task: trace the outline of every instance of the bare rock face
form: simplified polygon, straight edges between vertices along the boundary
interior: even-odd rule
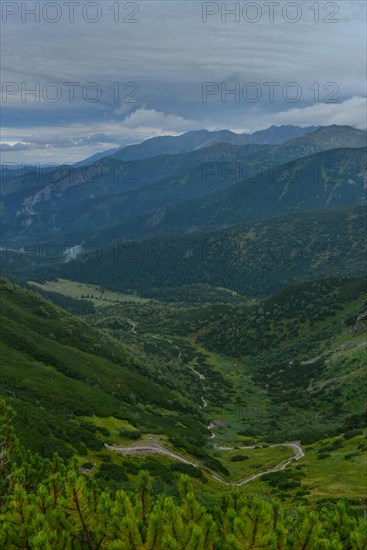
[[[355,323],[352,328],[352,332],[355,334],[363,334],[361,333],[367,332],[367,310],[366,310],[359,315],[358,315],[357,319]]]

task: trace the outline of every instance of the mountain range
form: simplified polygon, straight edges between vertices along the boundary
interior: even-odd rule
[[[135,491],[143,469],[156,497],[178,498],[182,474],[195,485],[205,502],[216,502],[218,493],[231,484],[246,486],[247,495],[263,494],[277,497],[285,506],[301,502],[306,506],[328,499],[327,487],[334,487],[335,498],[343,498],[359,514],[364,488],[357,481],[366,448],[364,410],[366,383],[365,355],[367,324],[365,257],[366,132],[345,125],[322,127],[273,127],[250,135],[202,131],[151,139],[137,145],[104,152],[75,165],[61,165],[51,169],[33,166],[10,172],[2,166],[1,225],[2,232],[1,327],[2,372],[0,394],[17,414],[13,423],[25,453],[40,453],[54,464],[71,460],[79,476],[94,489],[102,486],[113,494]]]
[[[220,210],[235,207],[233,223],[261,217],[264,206],[264,216],[282,214],[295,203],[298,209],[348,204],[362,199],[365,177],[362,146],[366,143],[366,132],[343,126],[329,126],[297,137],[279,145],[263,144],[238,145],[220,143],[197,149],[195,138],[191,143],[192,150],[184,153],[168,154],[132,161],[119,160],[113,156],[103,158],[96,165],[73,168],[62,166],[47,174],[31,174],[11,179],[2,186],[1,220],[3,237],[15,241],[73,240],[79,244],[89,238],[108,243],[112,233],[115,239],[139,238],[153,234],[167,224],[167,231],[210,225],[226,225],[232,221],[223,214],[215,215],[215,205],[221,203]],[[311,157],[303,162],[297,159],[332,149],[329,156]],[[169,140],[188,143],[191,137],[189,133]],[[255,206],[260,192],[265,192],[265,205]],[[205,211],[205,203],[213,213],[209,221]],[[302,199],[299,205],[297,196],[302,186]],[[267,211],[266,201],[272,201],[271,211]],[[175,228],[169,220],[171,216],[177,221]],[[285,174],[290,170],[293,174],[293,181]],[[242,205],[241,196],[248,202],[247,207]],[[297,168],[286,163],[297,161]],[[273,127],[269,135],[278,134]],[[277,192],[282,197],[279,203],[276,196]],[[281,182],[288,187],[285,193]],[[331,181],[335,179],[334,191]],[[344,178],[343,171],[350,176]],[[327,191],[321,189],[326,185]]]
[[[275,145],[283,143],[291,139],[302,136],[317,129],[317,126],[301,127],[290,125],[272,126],[264,130],[261,130],[251,133],[238,134],[227,130],[213,131],[204,130],[192,131],[176,136],[161,136],[149,139],[141,143],[108,150],[108,155],[104,152],[98,153],[82,161],[82,164],[90,164],[97,161],[106,156],[111,156],[119,160],[132,161],[157,156],[164,154],[176,154],[206,148],[212,145],[222,143],[227,143],[235,145],[258,144],[270,144]]]

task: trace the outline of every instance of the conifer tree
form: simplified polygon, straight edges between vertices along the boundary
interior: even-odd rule
[[[21,448],[12,428],[13,416],[11,409],[0,403],[0,430],[2,449],[0,466],[1,496],[0,519],[0,548],[7,550],[98,550],[212,550],[367,550],[367,523],[364,518],[356,519],[343,501],[315,512],[305,508],[285,512],[286,505],[276,500],[267,501],[261,498],[247,498],[242,488],[236,488],[212,505],[200,503],[196,496],[190,478],[186,475],[180,478],[178,499],[160,494],[154,503],[151,479],[146,471],[140,472],[134,494],[123,490],[106,490],[93,480],[79,474],[75,460],[65,465],[58,456],[48,461]]]

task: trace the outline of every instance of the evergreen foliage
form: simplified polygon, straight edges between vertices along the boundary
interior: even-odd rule
[[[56,454],[50,461],[29,453],[19,445],[12,426],[14,412],[2,401],[0,405],[0,472],[1,478],[0,547],[9,550],[21,548],[32,550],[95,550],[105,548],[116,550],[207,550],[248,549],[311,550],[361,550],[367,547],[367,522],[353,516],[342,501],[332,508],[324,508],[317,512],[301,508],[286,511],[277,500],[267,501],[257,497],[250,499],[238,487],[212,505],[202,504],[194,493],[188,475],[181,476],[179,501],[162,494],[154,502],[151,479],[146,471],[140,471],[135,493],[129,494],[123,490],[111,492],[102,489],[96,481],[90,481],[78,473],[74,463],[64,464]]]

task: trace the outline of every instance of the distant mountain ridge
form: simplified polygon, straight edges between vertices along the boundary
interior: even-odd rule
[[[247,296],[267,296],[295,282],[325,277],[360,275],[365,271],[365,207],[356,206],[294,213],[290,215],[247,223],[217,230],[195,231],[185,234],[164,235],[143,241],[117,244],[107,247],[97,257],[90,260],[84,253],[78,259],[64,264],[44,266],[29,275],[40,280],[62,278],[102,285],[113,290],[135,289],[139,292],[150,289],[176,287],[203,283],[236,291]]]
[[[98,161],[99,178],[86,178],[86,167],[76,167],[70,175],[68,167],[61,166],[42,180],[12,178],[3,184],[0,208],[3,241],[10,240],[23,243],[44,242],[49,239],[81,245],[91,239],[103,245],[112,241],[138,240],[161,234],[192,231],[202,228],[226,227],[238,223],[308,210],[364,203],[365,198],[366,178],[366,150],[360,147],[366,143],[366,132],[349,127],[336,125],[322,128],[278,145],[235,145],[228,143],[213,144],[206,148],[177,154],[168,153],[135,161],[122,161],[110,156]],[[269,172],[275,180],[269,183]]]
[[[110,226],[112,230],[114,225],[160,209],[182,204],[184,210],[190,201],[208,196],[251,178],[251,172],[259,170],[263,175],[270,166],[276,167],[302,157],[342,146],[346,151],[342,170],[337,177],[340,186],[346,191],[349,183],[344,179],[346,167],[350,170],[354,153],[347,154],[348,148],[356,148],[366,144],[366,133],[347,126],[331,126],[322,128],[278,145],[236,145],[228,143],[219,143],[184,153],[168,153],[135,161],[123,161],[109,156],[98,162],[98,178],[85,167],[76,167],[71,174],[67,167],[60,167],[42,181],[27,179],[26,185],[21,178],[11,180],[2,187],[2,225],[3,237],[29,240],[33,239],[60,238],[71,235],[81,239],[88,238],[100,228]],[[355,182],[358,186],[361,178],[355,171]],[[236,198],[233,203],[237,212],[240,203]],[[207,167],[210,178],[205,178]],[[326,201],[321,207],[330,206]],[[333,205],[337,193],[333,193]],[[143,219],[142,228],[147,225]],[[258,177],[253,182],[260,182]]]
[[[367,174],[366,159],[367,148],[344,148],[318,152],[281,165],[270,170],[265,170],[256,179],[238,182],[216,189],[212,186],[212,192],[192,200],[179,202],[149,211],[136,217],[125,218],[118,224],[89,233],[93,240],[105,243],[118,240],[138,240],[164,234],[195,231],[199,229],[211,229],[228,226],[253,220],[267,219],[275,216],[319,209],[361,204],[365,203],[366,181]],[[145,200],[148,189],[134,193],[128,193],[122,197],[114,197],[114,204],[122,209],[130,205],[131,212]],[[152,191],[148,196],[154,205],[154,185]],[[161,182],[162,193],[164,189]],[[210,179],[207,186],[211,185]]]
[[[183,153],[208,147],[214,144],[225,143],[236,145],[256,144],[261,145],[267,144],[272,145],[279,145],[291,139],[295,139],[318,129],[318,126],[301,127],[292,125],[274,126],[274,125],[266,129],[248,133],[238,134],[228,130],[211,131],[207,130],[200,130],[187,132],[177,136],[160,136],[148,139],[140,143],[109,150],[94,155],[76,164],[85,165],[97,161],[106,156],[111,156],[119,160],[137,160],[161,155],[166,153],[173,154]]]

